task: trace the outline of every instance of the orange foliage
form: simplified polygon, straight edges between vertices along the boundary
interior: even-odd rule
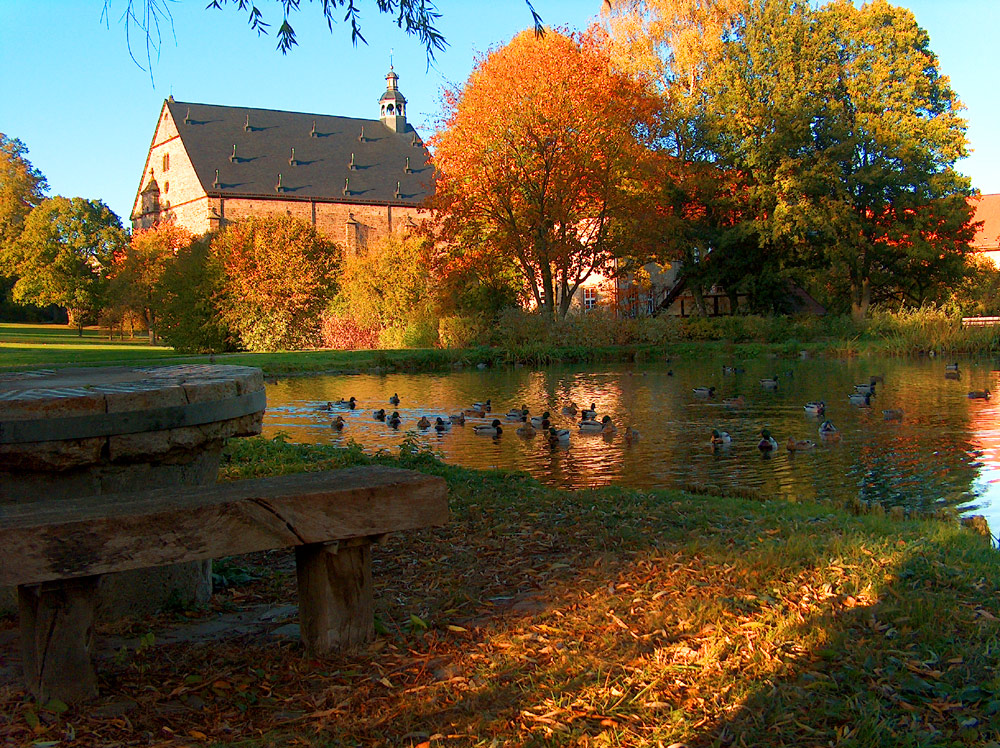
[[[464,268],[497,253],[518,269],[537,305],[551,314],[567,311],[572,294],[593,271],[611,272],[613,259],[629,244],[649,202],[645,200],[658,103],[639,82],[614,70],[602,47],[604,40],[599,30],[576,36],[549,30],[542,38],[526,31],[480,61],[463,88],[446,92],[446,122],[432,140],[439,180],[436,188],[437,236],[448,248],[448,260]]]

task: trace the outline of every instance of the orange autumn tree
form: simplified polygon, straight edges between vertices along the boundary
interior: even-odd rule
[[[164,222],[146,230],[137,230],[132,234],[130,242],[112,257],[110,297],[118,312],[127,310],[142,318],[148,331],[150,343],[156,344],[158,335],[157,326],[161,302],[159,284],[166,269],[173,261],[179,251],[190,245],[194,237],[186,228]]]
[[[616,259],[630,252],[649,200],[644,200],[657,104],[639,81],[616,71],[602,48],[601,31],[570,35],[551,30],[540,37],[528,30],[479,61],[465,86],[445,92],[445,122],[431,140],[438,177],[434,201],[438,246],[458,265],[500,257],[516,267],[537,307],[547,316],[566,315],[578,286],[595,272],[613,273]]]

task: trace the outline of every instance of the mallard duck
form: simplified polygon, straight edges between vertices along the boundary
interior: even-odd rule
[[[386,417],[386,413],[385,409],[376,409],[372,414],[374,419],[380,421],[384,421]]]
[[[400,399],[398,395],[398,393],[394,393],[389,399],[390,404],[397,405],[400,403]]]
[[[530,418],[530,422],[533,427],[538,428],[543,428],[543,422],[547,421],[550,417],[549,411],[544,411],[541,416],[534,416]]]
[[[833,423],[829,420],[825,420],[819,425],[818,432],[819,436],[825,440],[830,441],[839,440],[841,435],[839,431]]]
[[[600,421],[594,420],[584,420],[579,423],[579,430],[586,433],[594,433],[615,432],[616,429],[610,416],[606,415]]]
[[[884,420],[893,421],[899,421],[903,420],[904,413],[902,409],[887,409],[882,411]]]
[[[946,372],[955,372],[959,371],[959,365],[956,361],[952,363],[947,363],[944,368]]]
[[[861,407],[869,407],[871,395],[867,393],[860,393],[857,392],[848,394],[848,397],[850,404]]]
[[[854,384],[854,389],[856,393],[862,394],[875,395],[875,384],[873,383]]]
[[[450,415],[448,420],[453,424],[464,425],[466,418],[464,412],[459,412],[461,413]]]
[[[945,379],[954,380],[961,380],[961,371],[946,371],[944,374]]]
[[[810,401],[803,406],[806,414],[819,416],[825,413],[825,401]]]
[[[624,438],[627,443],[631,444],[640,440],[641,436],[639,431],[633,428],[632,426],[628,426],[624,433]]]
[[[343,429],[346,424],[342,416],[338,416],[332,421],[331,426],[332,428],[339,431]]]
[[[582,420],[592,420],[596,419],[597,412],[596,409],[596,403],[592,403],[589,409],[581,409],[580,414]]]
[[[763,389],[771,391],[777,390],[779,385],[777,374],[773,377],[767,378],[763,378],[759,380],[761,385]]]
[[[991,396],[990,390],[986,389],[982,391],[971,391],[967,394],[969,399],[982,399],[989,400]]]
[[[474,426],[474,433],[483,436],[498,436],[502,434],[502,428],[499,419],[495,419],[489,424],[479,424]]]
[[[328,401],[325,405],[318,406],[318,410],[327,411],[333,410],[334,406],[333,402]]]
[[[352,396],[348,400],[342,399],[337,402],[337,406],[344,407],[354,410],[356,407],[356,398]]]
[[[473,403],[472,408],[473,409],[487,412],[491,412],[491,399],[488,399],[484,402],[477,402]]]
[[[526,421],[530,411],[525,404],[519,409],[512,410],[505,414],[505,419],[512,421]]]
[[[485,418],[488,411],[481,409],[469,408],[462,411],[465,416],[477,418]]]
[[[533,438],[538,433],[534,427],[528,422],[524,422],[517,428],[515,433],[520,436],[526,438]]]
[[[568,444],[570,440],[570,433],[568,429],[557,429],[554,427],[549,427],[547,439],[550,445]]]
[[[445,431],[451,429],[452,425],[450,421],[446,421],[440,417],[435,418],[434,429],[439,432]]]
[[[723,446],[731,444],[732,438],[728,432],[718,430],[713,428],[710,443],[714,446]]]
[[[393,411],[385,420],[386,424],[393,428],[398,428],[401,422],[401,419],[397,411]]]
[[[744,373],[744,369],[739,367],[724,365],[722,365],[722,371],[724,375],[731,375],[740,374]]]
[[[762,452],[769,453],[778,449],[778,442],[773,438],[768,429],[763,429],[761,433],[761,439],[758,443],[758,449]]]
[[[693,389],[693,393],[694,393],[696,397],[706,398],[710,398],[714,396],[715,391],[714,387],[699,386]]]
[[[816,443],[811,440],[805,439],[796,440],[790,436],[786,446],[788,451],[806,451],[816,447]]]
[[[739,395],[734,397],[726,398],[722,401],[724,406],[734,408],[743,407],[745,404],[745,399],[743,395]]]
[[[578,413],[578,408],[575,402],[571,402],[560,410],[563,415],[574,416]]]
[[[431,423],[429,419],[424,415],[417,421],[416,426],[420,429],[426,429],[430,427]]]

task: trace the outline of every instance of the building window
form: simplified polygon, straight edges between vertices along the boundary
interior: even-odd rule
[[[169,182],[165,180],[162,192],[165,194],[170,191],[169,190]]]
[[[169,153],[163,155],[162,160],[162,171],[166,172],[170,169],[170,164]]]
[[[597,301],[597,289],[590,287],[585,287],[583,295],[584,309],[587,310],[593,309],[596,305]]]

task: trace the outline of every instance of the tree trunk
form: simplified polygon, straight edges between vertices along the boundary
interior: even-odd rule
[[[694,302],[696,316],[702,317],[706,317],[707,313],[705,305],[703,290],[700,284],[696,283],[690,283],[690,288]]]
[[[851,311],[852,319],[856,322],[860,322],[865,319],[871,302],[871,289],[870,280],[866,278],[860,281],[860,289],[857,284],[852,284],[852,307]]]

